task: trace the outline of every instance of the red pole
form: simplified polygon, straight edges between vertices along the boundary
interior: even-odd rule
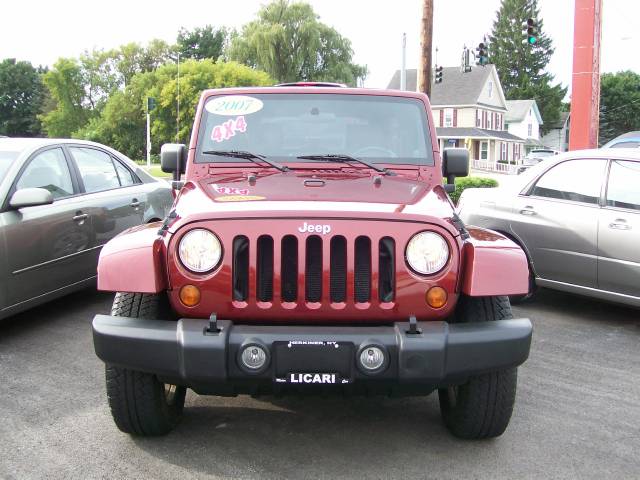
[[[572,85],[570,120],[570,127],[569,150],[585,149],[598,147],[600,85],[600,52],[602,0],[575,0],[574,39]]]

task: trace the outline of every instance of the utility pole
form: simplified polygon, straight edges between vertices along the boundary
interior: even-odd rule
[[[146,139],[147,146],[146,151],[147,167],[151,167],[151,147],[150,124],[150,112],[156,108],[156,99],[152,97],[147,97],[147,113],[146,117],[147,122]]]
[[[146,128],[146,145],[147,143],[146,153],[147,167],[151,167],[151,149],[150,126],[150,113],[148,109],[147,108],[146,123],[147,123]]]
[[[598,147],[600,85],[600,53],[602,0],[575,0],[573,63],[571,103],[569,150],[585,149]]]
[[[423,0],[423,8],[421,24],[421,55],[420,68],[418,74],[418,91],[425,93],[430,97],[431,91],[431,77],[432,61],[431,57],[432,49],[433,19],[433,0]]]
[[[177,110],[176,125],[177,123],[176,130],[176,143],[179,143],[179,133],[180,129],[179,125],[180,107],[180,54],[178,51],[177,56]]]
[[[403,33],[402,40],[402,61],[400,75],[400,90],[406,90],[406,33]]]

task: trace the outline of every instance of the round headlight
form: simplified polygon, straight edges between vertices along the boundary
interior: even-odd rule
[[[193,229],[184,235],[180,242],[178,250],[180,260],[185,267],[193,272],[200,273],[208,272],[217,266],[221,258],[222,253],[222,249],[219,239],[211,232],[204,229]]]
[[[441,270],[447,262],[449,257],[449,248],[447,243],[442,236],[434,232],[420,232],[412,237],[407,246],[406,251],[406,261],[413,270],[421,274],[433,274]]]

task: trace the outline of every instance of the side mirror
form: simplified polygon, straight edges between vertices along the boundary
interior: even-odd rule
[[[14,209],[51,204],[54,200],[51,192],[43,188],[24,188],[16,191],[11,197],[9,202],[9,206]]]
[[[161,162],[161,170],[166,173],[174,173],[174,179],[179,180],[180,174],[185,171],[188,150],[185,144],[164,144],[161,148],[160,158]]]
[[[445,186],[445,191],[449,193],[453,192],[455,188],[454,183],[455,177],[466,177],[469,173],[469,151],[465,148],[446,148],[443,153],[443,162],[442,167],[443,171],[443,175],[447,182]]]

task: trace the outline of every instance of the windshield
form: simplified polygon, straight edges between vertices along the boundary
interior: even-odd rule
[[[542,151],[532,150],[527,156],[527,157],[532,158],[540,158],[554,155],[554,152],[552,151],[540,150]]]
[[[20,152],[8,151],[0,151],[0,181],[3,179],[11,164],[16,159]]]
[[[230,95],[212,97],[206,103],[200,128],[196,163],[238,162],[238,158],[209,156],[202,153],[210,150],[243,151],[266,156],[278,162],[303,162],[298,156],[335,154],[348,155],[375,163],[426,165],[434,164],[425,107],[419,99],[385,96],[330,94],[256,94],[249,96]]]
[[[541,161],[541,158],[537,157],[525,157],[523,160],[523,165],[527,166],[531,166],[536,164]]]

